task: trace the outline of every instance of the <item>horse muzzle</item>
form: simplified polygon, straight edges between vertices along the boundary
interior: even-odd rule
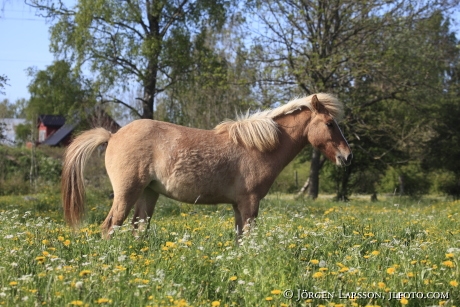
[[[349,154],[345,156],[341,154],[340,154],[336,156],[336,164],[339,166],[347,166],[351,164],[351,161],[353,157],[353,154],[350,152]]]

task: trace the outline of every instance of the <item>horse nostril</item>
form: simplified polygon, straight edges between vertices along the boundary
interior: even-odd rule
[[[347,156],[346,161],[347,166],[349,164],[350,164],[353,157],[353,154],[351,153]]]

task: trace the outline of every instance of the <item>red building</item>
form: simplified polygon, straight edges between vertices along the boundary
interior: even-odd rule
[[[38,145],[61,146],[66,146],[70,144],[72,137],[72,133],[76,127],[80,124],[80,120],[75,120],[68,124],[63,116],[55,115],[40,115],[38,118]],[[114,133],[121,127],[101,108],[95,107],[86,119],[90,127],[102,127]]]
[[[49,137],[56,133],[59,129],[65,125],[65,119],[63,116],[53,115],[40,115],[38,118],[38,143],[41,144],[45,142]]]

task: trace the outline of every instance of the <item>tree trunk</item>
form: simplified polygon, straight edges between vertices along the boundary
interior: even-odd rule
[[[154,104],[155,94],[157,91],[156,85],[157,81],[157,73],[158,69],[155,61],[151,60],[148,65],[148,71],[146,75],[146,80],[144,81],[143,98],[143,108],[142,118],[147,119],[154,119]]]
[[[321,154],[319,150],[315,149],[313,149],[312,157],[311,161],[310,174],[308,179],[309,181],[308,193],[308,197],[312,199],[316,199],[318,197],[319,189],[319,173],[321,166],[320,160]]]
[[[405,195],[405,184],[404,175],[400,175],[399,174],[398,179],[400,190],[400,196]]]
[[[340,174],[341,174],[338,184],[336,199],[338,201],[348,201],[348,187],[350,176],[352,172],[352,170],[351,165],[340,170]]]

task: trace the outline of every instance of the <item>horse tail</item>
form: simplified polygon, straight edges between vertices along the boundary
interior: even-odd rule
[[[100,145],[108,142],[112,134],[107,130],[103,128],[96,128],[85,132],[76,137],[67,149],[65,153],[61,181],[61,188],[64,213],[64,217],[66,221],[70,226],[74,227],[78,225],[84,213],[85,190],[84,177],[83,173],[87,162],[89,158],[96,148]]]

